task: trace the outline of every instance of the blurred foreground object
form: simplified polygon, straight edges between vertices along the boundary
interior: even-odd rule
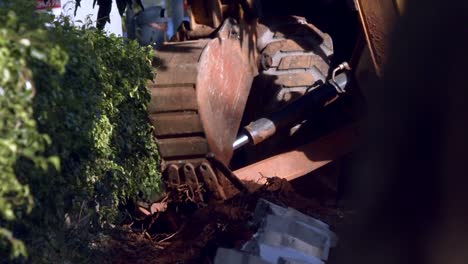
[[[396,23],[394,31],[391,35],[381,81],[374,81],[374,88],[369,93],[369,117],[366,138],[366,145],[353,179],[355,187],[354,198],[360,214],[347,228],[347,235],[341,251],[341,263],[468,263],[468,235],[466,225],[468,214],[466,206],[467,194],[466,190],[467,182],[465,165],[468,161],[468,156],[462,153],[468,148],[468,109],[466,105],[468,94],[465,82],[468,40],[466,23],[467,1],[453,2],[449,5],[440,1],[408,1],[401,17]],[[448,41],[448,36],[453,37],[453,41]],[[443,51],[449,49],[449,53]]]

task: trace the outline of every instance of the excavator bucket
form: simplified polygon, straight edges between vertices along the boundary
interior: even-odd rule
[[[249,48],[254,46],[243,42],[252,41],[253,37],[245,35],[250,31],[237,24],[235,20],[227,19],[220,28],[214,38],[164,44],[157,51],[157,58],[153,63],[156,70],[156,79],[148,85],[152,95],[148,109],[150,120],[153,125],[163,163],[163,170],[172,164],[179,166],[189,165],[188,169],[193,167],[198,171],[207,153],[212,153],[225,164],[229,162],[233,153],[232,145],[237,134],[256,69],[254,61],[255,57]]]

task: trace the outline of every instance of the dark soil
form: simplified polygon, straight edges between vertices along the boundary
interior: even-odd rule
[[[259,198],[263,198],[282,206],[288,206],[332,224],[332,225],[341,219],[342,214],[338,209],[324,206],[322,202],[313,198],[306,198],[296,193],[288,181],[273,177],[269,182],[254,193],[246,194],[240,194],[229,200],[222,202],[213,202],[208,204],[178,203],[170,203],[166,211],[136,220],[121,228],[112,230],[98,245],[99,250],[96,259],[102,263],[212,263],[218,247],[239,248],[252,237],[256,230],[248,224],[251,219],[251,215]]]

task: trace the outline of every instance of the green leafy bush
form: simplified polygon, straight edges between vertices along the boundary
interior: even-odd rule
[[[0,6],[0,117],[0,211],[0,259],[13,258],[26,255],[25,243],[31,257],[36,262],[52,263],[58,259],[73,258],[73,254],[80,255],[87,247],[85,234],[100,229],[105,225],[119,223],[119,206],[129,199],[150,199],[158,193],[160,176],[158,152],[146,114],[146,105],[151,97],[144,85],[152,77],[151,64],[152,50],[114,36],[107,37],[97,30],[90,28],[75,28],[66,21],[52,22],[51,18],[33,12],[33,1],[19,0]]]

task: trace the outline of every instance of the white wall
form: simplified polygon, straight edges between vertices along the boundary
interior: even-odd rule
[[[78,26],[80,21],[86,22],[87,15],[88,17],[89,15],[94,24],[97,18],[98,5],[97,4],[93,10],[92,3],[93,5],[93,0],[81,0],[81,7],[78,8],[76,16],[74,16],[75,0],[61,0],[62,9],[62,13],[72,18],[72,19]],[[111,24],[107,23],[104,30],[109,33],[114,33],[114,34],[122,36],[122,21],[114,0],[110,16]]]

